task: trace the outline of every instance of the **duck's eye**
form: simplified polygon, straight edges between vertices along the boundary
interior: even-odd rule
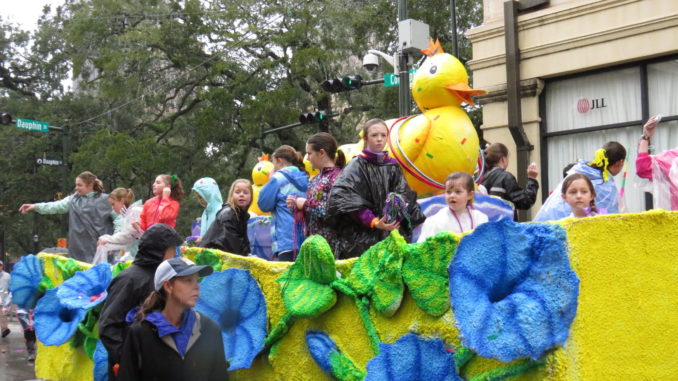
[[[435,74],[437,70],[437,66],[435,65],[433,65],[430,69],[430,71],[429,69],[430,74]]]

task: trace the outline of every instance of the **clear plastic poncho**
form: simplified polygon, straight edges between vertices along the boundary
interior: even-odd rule
[[[618,191],[611,174],[608,181],[604,181],[601,171],[595,168],[588,166],[584,160],[581,160],[568,171],[568,175],[575,173],[581,173],[587,176],[592,182],[594,186],[596,194],[596,207],[604,209],[608,213],[619,213]],[[570,206],[562,199],[562,186],[563,180],[556,187],[546,200],[535,217],[534,221],[558,220],[569,216],[572,212]]]

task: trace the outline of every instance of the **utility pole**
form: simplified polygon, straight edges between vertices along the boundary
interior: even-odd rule
[[[407,66],[407,53],[403,51],[402,47],[399,47],[398,53],[399,69],[399,116],[406,116],[410,114],[410,97],[409,74]],[[407,4],[406,0],[398,0],[398,22],[403,21],[407,19]]]

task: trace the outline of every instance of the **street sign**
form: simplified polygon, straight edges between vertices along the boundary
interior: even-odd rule
[[[28,131],[49,132],[49,123],[45,122],[25,119],[16,118],[16,128],[21,129],[30,130]]]
[[[384,87],[389,87],[398,86],[399,84],[399,76],[394,73],[388,73],[384,75]],[[413,68],[409,70],[409,74],[410,78],[415,74],[416,70],[416,69]]]
[[[63,161],[61,160],[52,159],[42,158],[38,158],[37,157],[36,162],[38,165],[44,165],[59,166],[63,164]]]

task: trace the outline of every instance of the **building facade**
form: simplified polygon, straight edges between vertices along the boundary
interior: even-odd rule
[[[664,116],[652,143],[655,153],[678,146],[678,0],[551,0],[537,8],[521,11],[517,17],[522,123],[526,136],[534,147],[529,154],[530,161],[540,163],[540,184],[542,191],[530,214],[534,216],[544,198],[562,180],[564,166],[580,159],[591,160],[596,149],[608,141],[615,140],[626,146],[629,158],[623,203],[627,212],[639,212],[650,206],[642,189],[643,184],[635,175],[635,158],[643,124],[649,117],[659,114]],[[508,127],[506,31],[504,13],[504,0],[484,0],[484,24],[467,32],[473,47],[473,60],[468,63],[473,72],[474,88],[489,90],[488,94],[477,99],[483,106],[483,134],[486,141],[506,143],[511,152],[510,159],[516,157],[516,148]],[[517,173],[516,160],[510,160],[509,172]],[[616,176],[617,187],[622,187],[623,173]]]

